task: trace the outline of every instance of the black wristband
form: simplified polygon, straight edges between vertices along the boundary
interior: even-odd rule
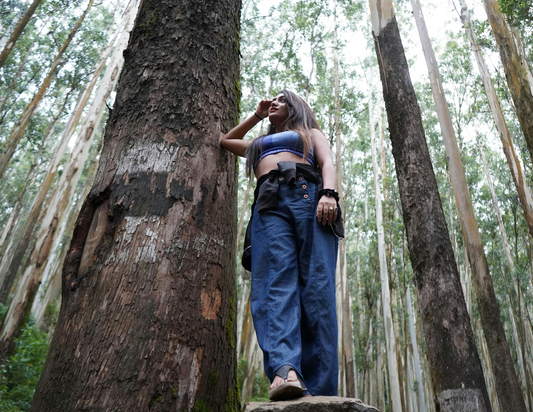
[[[318,192],[318,199],[325,195],[325,196],[332,197],[338,202],[339,200],[339,195],[337,191],[333,189],[320,189]]]
[[[254,111],[255,116],[260,120],[261,120],[261,121],[265,119],[263,118],[262,118],[255,112]]]

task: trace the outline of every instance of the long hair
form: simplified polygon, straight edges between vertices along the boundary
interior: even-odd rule
[[[308,156],[312,147],[311,129],[316,129],[321,130],[317,120],[310,106],[299,96],[290,90],[282,89],[279,94],[283,94],[286,100],[288,116],[284,123],[285,129],[295,131],[302,137],[304,158]],[[270,124],[265,135],[258,136],[249,146],[246,151],[246,171],[248,176],[251,175],[256,164],[262,153],[262,141],[265,136],[276,133],[274,125]]]

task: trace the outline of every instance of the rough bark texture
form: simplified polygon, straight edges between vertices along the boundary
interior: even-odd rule
[[[141,6],[125,57],[126,61],[119,83],[115,105],[106,128],[104,147],[94,185],[81,210],[63,269],[62,307],[48,357],[31,407],[31,411],[170,411],[235,411],[240,407],[236,383],[235,332],[235,275],[236,159],[219,147],[218,138],[236,124],[238,117],[238,36],[240,0],[171,0],[158,2],[145,0]],[[79,270],[81,260],[87,263],[84,271]]]
[[[390,17],[378,32],[374,24],[375,43],[381,78],[398,181],[411,261],[414,273],[434,390],[436,396],[437,410],[445,410],[442,395],[451,393],[456,400],[456,411],[463,406],[461,393],[474,392],[481,402],[473,411],[491,411],[490,404],[463,294],[434,174],[426,142],[419,108],[409,74],[408,68],[395,17]]]
[[[35,11],[42,1],[43,0],[34,0],[16,26],[11,35],[4,48],[0,54],[0,66],[2,68],[10,53],[13,49],[17,41],[20,36],[33,15]]]
[[[243,408],[243,412],[332,412],[379,412],[379,410],[371,406],[365,404],[358,399],[338,397],[315,396],[317,397],[304,397],[293,401],[271,402],[254,402],[246,403]]]
[[[507,82],[513,101],[518,119],[525,138],[532,162],[533,159],[533,85],[529,84],[527,67],[523,66],[524,61],[521,57],[518,49],[515,44],[511,30],[499,8],[497,0],[484,0],[484,4],[491,27],[496,40],[506,77]]]

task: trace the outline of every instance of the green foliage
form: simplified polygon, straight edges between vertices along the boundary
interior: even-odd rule
[[[498,0],[501,12],[505,13],[511,22],[516,25],[531,25],[533,22],[533,3],[529,0]]]
[[[263,373],[263,371],[255,370],[254,373],[254,379],[253,384],[252,395],[251,399],[246,399],[247,402],[265,402],[269,401],[268,394],[269,392],[270,382],[267,377]],[[238,385],[242,390],[244,382],[245,375],[248,370],[248,364],[245,358],[241,357],[238,362],[237,377]]]
[[[45,361],[48,350],[49,343],[47,334],[40,331],[31,321],[23,328],[21,336],[16,341],[16,349],[15,354],[10,357],[7,362],[0,371],[0,410],[7,412],[21,412],[29,409],[35,388]]]

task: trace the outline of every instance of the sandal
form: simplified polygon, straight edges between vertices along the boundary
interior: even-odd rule
[[[287,365],[280,368],[275,374],[283,379],[284,379],[284,383],[274,388],[269,391],[269,399],[272,401],[278,401],[294,399],[302,396],[307,389],[304,382],[301,379],[298,374],[294,369]],[[295,371],[297,376],[298,381],[287,381],[289,370]]]

